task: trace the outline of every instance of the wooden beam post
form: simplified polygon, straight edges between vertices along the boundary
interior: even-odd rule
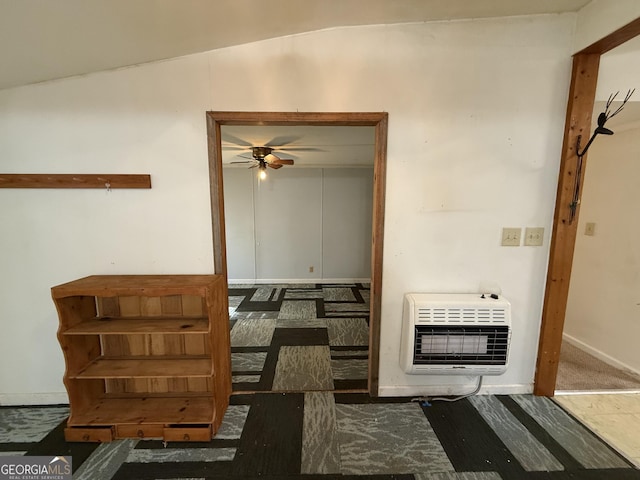
[[[582,135],[583,143],[589,138],[592,114],[594,106],[600,54],[579,54],[574,56],[572,76],[566,119],[552,237],[550,248],[550,255],[539,345],[534,391],[536,395],[553,396],[555,387],[570,280],[579,213],[579,204],[576,208],[576,216],[569,224],[570,208],[574,192],[577,161],[576,147],[578,136]],[[586,155],[583,159],[583,173],[586,168]],[[583,174],[581,183],[585,180]]]

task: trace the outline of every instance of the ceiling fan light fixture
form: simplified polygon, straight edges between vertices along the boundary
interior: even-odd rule
[[[252,154],[254,158],[260,160],[264,160],[267,155],[271,154],[272,150],[272,148],[263,146],[259,146],[257,147],[252,147]]]
[[[248,168],[254,168],[258,167],[260,171],[258,173],[259,178],[263,180],[266,178],[266,171],[267,167],[275,169],[279,169],[285,165],[294,165],[294,160],[290,159],[282,159],[273,153],[273,148],[265,146],[255,146],[251,148],[252,154],[252,159],[241,155],[238,155],[243,158],[247,158],[247,160],[230,162],[231,164],[244,163],[249,163],[253,165]]]

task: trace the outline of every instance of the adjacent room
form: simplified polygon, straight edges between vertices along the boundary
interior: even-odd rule
[[[232,359],[234,391],[368,391],[369,308],[373,203],[374,128],[363,126],[223,126],[221,130],[228,274],[229,284]]]
[[[615,133],[611,136],[597,137],[589,151],[589,165],[581,199],[581,206],[561,354],[555,393],[557,401],[602,436],[631,457],[637,457],[639,444],[637,440],[638,423],[637,414],[640,409],[640,360],[635,343],[638,332],[638,245],[633,239],[640,226],[635,218],[627,216],[627,209],[640,201],[633,179],[637,177],[638,139],[640,120],[639,103],[630,101],[605,125]],[[639,75],[637,68],[640,52],[640,41],[636,38],[603,55],[600,63],[595,107],[593,113],[593,130],[598,126],[597,119],[602,112],[615,113],[621,102],[607,106],[607,101],[618,91],[618,99],[623,99],[629,88],[637,88]]]

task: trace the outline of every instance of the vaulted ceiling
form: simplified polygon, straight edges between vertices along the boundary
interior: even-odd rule
[[[335,27],[372,24],[386,24],[454,19],[570,12],[577,11],[592,0],[241,0],[0,0],[0,89],[176,57],[270,38]]]

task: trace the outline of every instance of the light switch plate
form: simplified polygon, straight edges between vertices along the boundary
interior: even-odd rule
[[[503,228],[502,233],[502,239],[501,246],[520,246],[521,228]]]
[[[541,246],[543,243],[544,231],[544,227],[529,227],[525,229],[525,235],[524,246]]]

